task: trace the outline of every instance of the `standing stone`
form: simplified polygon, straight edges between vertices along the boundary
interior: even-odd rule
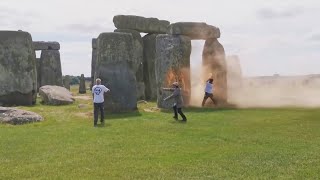
[[[71,79],[69,75],[66,75],[63,80],[63,83],[64,87],[70,91],[70,85]]]
[[[40,87],[46,85],[51,85],[62,86],[62,72],[61,67],[60,54],[58,50],[42,50],[40,58]]]
[[[143,41],[139,32],[134,30],[126,29],[116,29],[115,32],[128,33],[132,34],[134,43],[134,60],[135,58],[134,67],[135,72],[136,70],[137,89],[137,98],[141,100],[141,99],[145,99],[145,86],[143,78],[144,78],[143,65]]]
[[[41,59],[40,58],[36,58],[36,62],[37,72],[37,93],[40,87],[41,81],[41,68],[40,67],[41,63]]]
[[[157,88],[157,103],[159,108],[171,108],[173,104],[171,101],[164,101],[162,100],[173,92],[161,90],[164,87],[171,87],[173,82],[178,82],[182,90],[183,94],[184,104],[187,105],[189,101],[191,91],[190,72],[190,65],[191,43],[191,38],[185,36],[159,35],[158,35],[156,39],[156,54],[155,69]]]
[[[130,29],[135,30],[140,32],[149,33],[165,34],[167,30],[167,28],[170,24],[170,22],[165,20],[160,20],[156,18],[147,18],[139,16],[125,15],[116,15],[118,16],[114,16],[113,21],[116,28],[121,29]]]
[[[97,57],[97,40],[98,39],[94,38],[92,40],[92,53],[91,68],[91,83],[90,90],[95,83],[94,77],[96,65]]]
[[[167,32],[168,34],[175,35],[184,35],[189,37],[192,39],[201,39],[205,40],[211,38],[220,38],[220,32],[219,28],[209,25],[205,24],[207,23],[191,22],[177,22],[179,23],[174,23],[169,26]]]
[[[225,52],[223,47],[219,42],[217,39],[213,38],[205,40],[205,43],[202,56],[204,72],[204,77],[205,77],[204,81],[206,81],[208,77],[208,74],[212,73],[214,80],[214,96],[217,98],[218,104],[225,104],[227,101],[227,70],[225,56]]]
[[[80,94],[85,94],[86,93],[86,89],[85,80],[84,74],[81,74],[80,80],[79,91]]]
[[[107,93],[105,103],[105,109],[108,111],[118,112],[135,110],[137,109],[136,76],[135,77],[136,72],[132,64],[134,60],[134,43],[132,35],[127,33],[103,33],[99,35],[98,40],[98,56],[95,75],[95,79],[99,77],[102,81],[102,84],[109,88],[112,92]]]
[[[147,34],[147,35],[143,37],[144,50],[143,51],[143,76],[145,87],[145,94],[146,100],[156,100],[157,98],[157,87],[155,74],[156,44],[156,38],[158,34]]]
[[[35,104],[36,100],[37,82],[36,57],[35,52],[33,48],[32,39],[31,35],[27,32],[19,31],[0,31],[0,104],[9,106],[14,105],[30,105]]]

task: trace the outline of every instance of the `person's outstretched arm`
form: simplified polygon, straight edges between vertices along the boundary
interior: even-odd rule
[[[174,91],[176,89],[172,88],[162,88],[162,90],[167,91]]]

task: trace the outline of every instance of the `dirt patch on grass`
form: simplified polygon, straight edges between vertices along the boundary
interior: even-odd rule
[[[73,98],[78,99],[86,100],[90,100],[93,98],[89,96],[73,96]]]
[[[147,112],[159,112],[162,110],[159,108],[155,107],[151,107],[149,108],[145,108],[144,111]]]
[[[76,116],[89,118],[93,117],[93,112],[79,112],[75,114]]]

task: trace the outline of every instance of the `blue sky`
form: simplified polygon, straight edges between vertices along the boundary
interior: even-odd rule
[[[267,1],[257,0],[226,0],[222,1],[210,0],[185,1],[159,0],[138,0],[134,1],[126,0],[109,1],[103,0],[57,0],[53,1],[41,0],[0,0],[0,30],[16,30],[21,29],[32,34],[33,40],[52,41],[58,41],[61,45],[61,57],[63,74],[79,75],[83,72],[86,76],[90,76],[91,56],[91,38],[96,37],[102,32],[112,32],[115,28],[112,21],[113,16],[119,14],[131,14],[168,20],[172,22],[187,21],[204,22],[219,27],[222,33],[219,41],[224,45],[227,55],[239,55],[244,75],[248,76],[280,74],[285,75],[313,74],[320,73],[320,24],[318,19],[320,15],[320,1],[312,0],[284,0],[280,1],[272,0]],[[203,41],[194,41],[191,59],[193,67],[200,64]]]

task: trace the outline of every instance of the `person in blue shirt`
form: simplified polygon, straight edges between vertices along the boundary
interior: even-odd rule
[[[202,102],[202,106],[203,108],[205,104],[207,99],[210,98],[216,106],[217,103],[213,96],[213,89],[214,91],[213,82],[213,78],[211,78],[207,80],[205,90],[205,94]]]

